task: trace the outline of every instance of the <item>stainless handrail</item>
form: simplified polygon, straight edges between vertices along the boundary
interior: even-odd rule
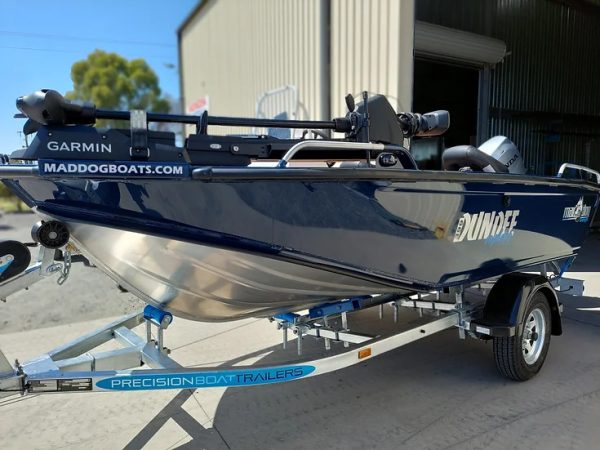
[[[290,160],[298,151],[312,149],[316,150],[329,149],[363,150],[382,151],[387,148],[391,149],[397,146],[387,146],[383,144],[348,142],[341,142],[318,140],[305,140],[291,147],[279,161],[276,167],[285,168]]]
[[[0,179],[10,179],[17,178],[32,177],[39,176],[39,170],[37,165],[25,164],[27,165],[0,165]]]
[[[599,172],[584,166],[568,163],[563,163],[559,169],[557,176],[563,178],[564,171],[567,169],[571,169],[580,170],[587,173],[594,175],[596,178],[596,183],[600,184],[600,174]]]

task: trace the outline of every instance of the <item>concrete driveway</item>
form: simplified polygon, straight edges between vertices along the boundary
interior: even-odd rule
[[[46,448],[206,448],[210,449],[321,448],[359,449],[500,448],[597,448],[600,441],[600,310],[600,263],[597,259],[600,238],[592,234],[570,276],[586,278],[586,297],[564,297],[563,336],[553,338],[546,364],[539,375],[526,383],[509,382],[496,373],[490,343],[472,340],[458,341],[456,330],[446,331],[356,366],[330,374],[291,383],[244,388],[152,392],[34,395],[3,399],[0,403],[0,448]],[[108,322],[107,313],[119,314],[136,306],[136,302],[120,293],[104,276],[91,269],[83,270],[60,288],[50,279],[0,305],[5,323],[0,336],[0,346],[10,358],[27,359]],[[178,362],[190,366],[282,361],[293,354],[280,349],[278,332],[263,318],[223,324],[202,324],[178,319],[166,333],[166,342]],[[27,219],[0,218],[15,221],[0,232],[0,240],[24,227]],[[407,326],[417,318],[411,311],[401,315],[401,326]],[[58,314],[52,322],[46,324],[39,310]],[[385,328],[394,326],[389,312],[381,323]],[[122,311],[112,310],[114,298],[120,299]],[[22,324],[29,312],[35,317],[26,324],[27,332]],[[366,311],[365,320],[374,320],[372,312]],[[580,311],[581,306],[599,311]]]

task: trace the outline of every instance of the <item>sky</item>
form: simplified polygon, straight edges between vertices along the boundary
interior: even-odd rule
[[[70,76],[70,70],[73,63],[86,58],[88,54],[97,49],[115,52],[128,59],[144,58],[158,75],[162,92],[179,99],[177,40],[176,30],[200,0],[172,0],[168,1],[150,0],[44,0],[0,0],[0,154],[8,154],[23,145],[23,138],[19,134],[25,121],[12,118],[16,112],[15,101],[17,97],[44,88],[54,89],[62,93],[72,90],[73,86]]]

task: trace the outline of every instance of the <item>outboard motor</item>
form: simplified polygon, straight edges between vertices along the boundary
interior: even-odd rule
[[[444,170],[456,171],[459,170],[468,170],[498,173],[523,174],[526,172],[522,156],[514,143],[504,136],[495,136],[482,144],[479,148],[468,145],[464,145],[452,147],[445,150],[442,155],[442,163]]]
[[[525,174],[526,170],[522,156],[514,143],[506,137],[502,136],[495,136],[485,142],[479,146],[479,150],[487,154],[504,165],[510,174]]]

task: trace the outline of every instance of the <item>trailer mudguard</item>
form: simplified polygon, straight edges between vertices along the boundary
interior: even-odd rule
[[[523,326],[523,317],[527,304],[527,300],[541,290],[546,297],[551,311],[551,335],[562,335],[562,329],[559,300],[556,293],[550,284],[547,278],[539,274],[511,273],[503,276],[495,283],[487,298],[481,319],[472,322],[472,331],[494,337],[507,337],[515,335],[518,326]]]

